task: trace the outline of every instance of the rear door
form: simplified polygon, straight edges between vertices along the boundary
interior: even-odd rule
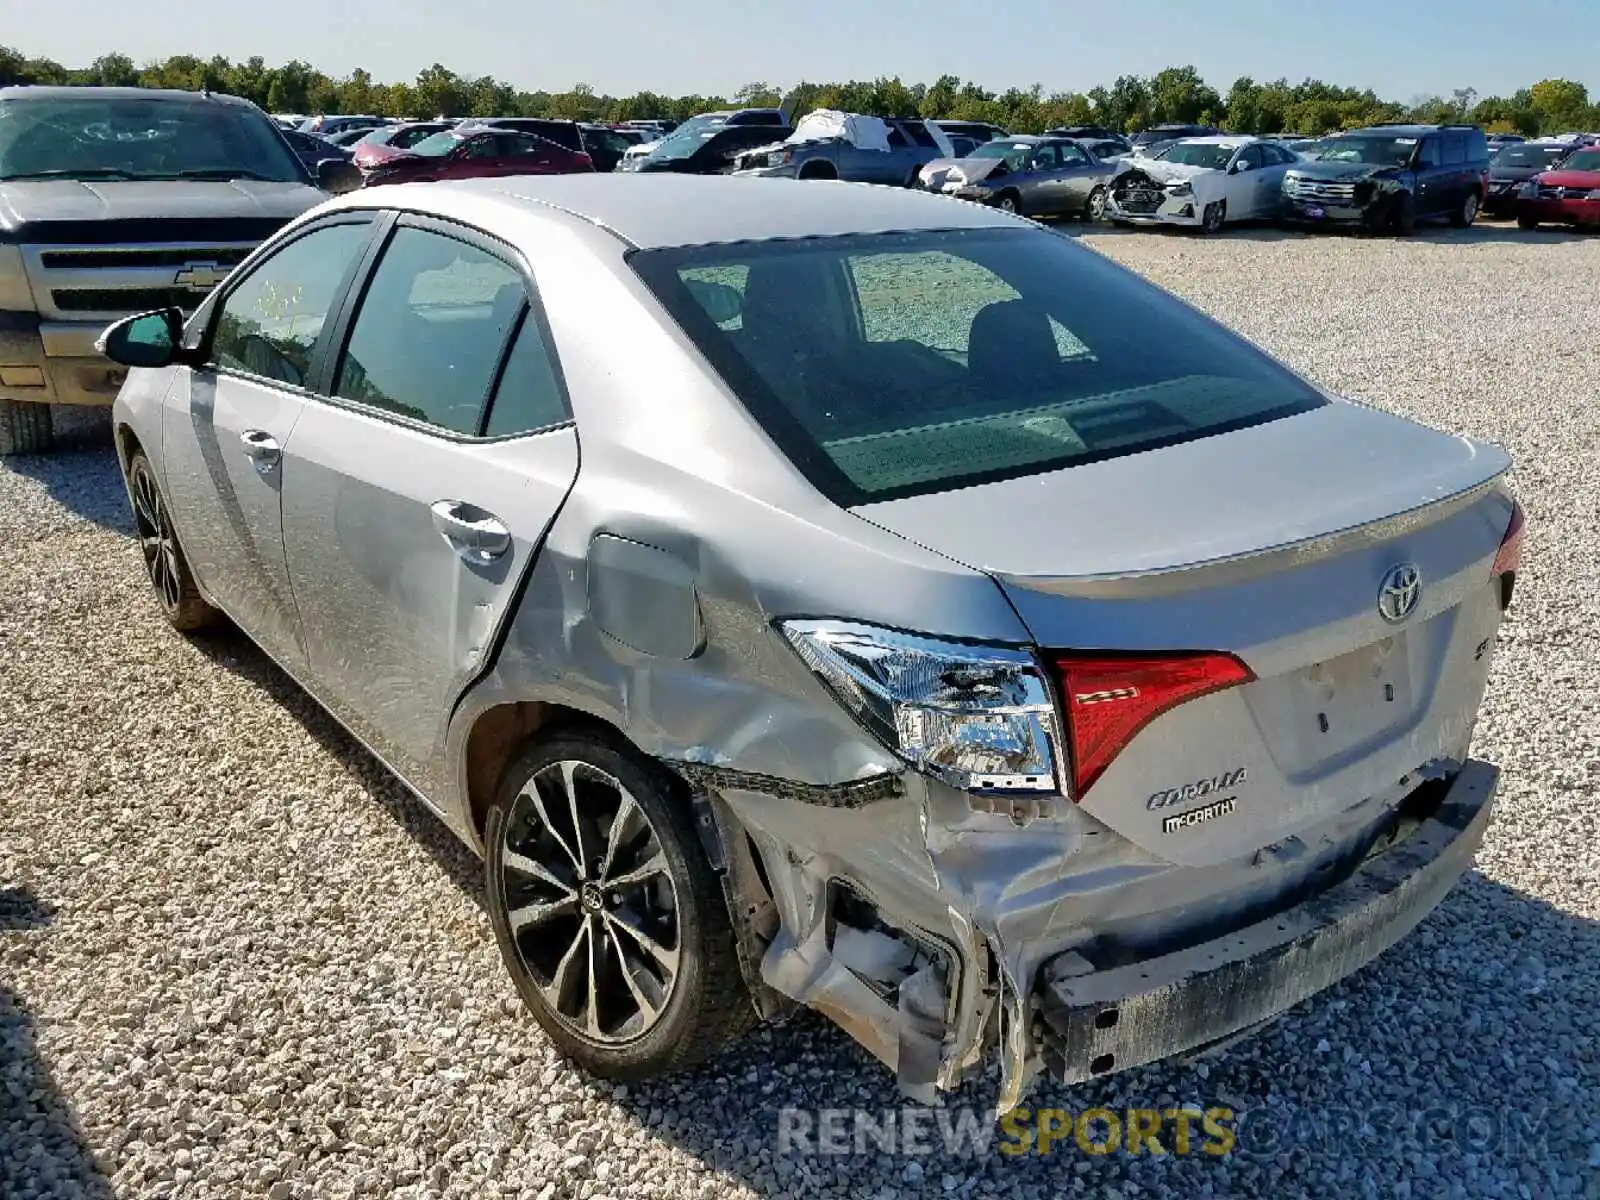
[[[164,406],[162,458],[167,491],[190,566],[210,596],[263,648],[291,670],[303,666],[305,657],[285,562],[280,513],[282,451],[302,415],[329,340],[331,322],[370,242],[371,213],[342,213],[305,230],[227,281],[211,303],[203,366],[179,371]]]
[[[474,230],[431,219],[402,217],[391,231],[375,268],[342,309],[336,345],[324,368],[326,399],[309,404],[285,450],[283,524],[290,574],[309,642],[310,675],[321,698],[419,790],[434,795],[444,779],[441,757],[446,720],[457,697],[483,667],[519,586],[576,474],[578,446],[554,354],[530,271],[515,250]]]

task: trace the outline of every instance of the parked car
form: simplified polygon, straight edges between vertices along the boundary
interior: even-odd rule
[[[1014,135],[980,145],[967,157],[936,160],[921,169],[918,180],[925,190],[935,191],[1029,216],[1075,216],[1097,221],[1104,210],[1106,188],[1117,167],[1112,163],[1102,163],[1076,139]]]
[[[1476,219],[1488,190],[1490,160],[1485,136],[1479,127],[1471,125],[1379,125],[1350,131],[1331,139],[1316,161],[1298,163],[1283,180],[1284,220],[1301,225],[1344,225],[1409,234],[1419,220],[1445,219],[1459,227],[1469,227]]]
[[[1527,139],[1523,135],[1503,134],[1486,134],[1486,140],[1492,153],[1507,147],[1524,143]]]
[[[1181,140],[1213,136],[1219,132],[1213,127],[1189,124],[1158,124],[1132,135],[1131,144],[1134,149],[1144,148],[1149,152],[1153,152],[1152,147]]]
[[[787,177],[805,180],[841,180],[902,186],[914,185],[923,166],[936,159],[952,157],[948,135],[936,124],[915,119],[883,118],[818,109],[802,118],[788,136],[740,154],[736,173],[745,176]]]
[[[26,86],[0,89],[0,297],[0,455],[47,451],[54,440],[51,404],[110,405],[123,375],[94,346],[108,322],[130,313],[168,305],[192,310],[250,249],[286,222],[326,198],[322,191],[353,187],[358,178],[349,164],[331,160],[308,169],[266,115],[244,100],[214,94],[132,88]]]
[[[364,171],[370,170],[381,161],[405,150],[433,134],[455,128],[455,123],[441,120],[400,123],[368,130],[360,136],[352,148],[354,164]]]
[[[1301,160],[1285,146],[1260,138],[1220,135],[1179,140],[1150,158],[1123,159],[1122,168],[1111,183],[1105,207],[1106,218],[1120,225],[1177,225],[1197,228],[1207,234],[1218,232],[1229,221],[1272,219],[1279,215],[1282,182],[1289,167]]]
[[[714,124],[695,126],[691,121],[686,123],[657,144],[645,155],[618,169],[637,173],[728,174],[733,172],[741,155],[757,146],[768,144],[774,137],[782,138],[792,131],[787,126]]]
[[[367,171],[364,182],[368,187],[403,182],[424,182],[497,176],[557,174],[594,171],[593,163],[587,155],[529,133],[483,125],[462,125],[434,134],[376,163]]]
[[[684,161],[681,152],[686,145],[698,145],[702,140],[697,136],[704,130],[726,126],[767,126],[771,132],[771,137],[782,138],[790,131],[789,123],[779,108],[750,108],[746,109],[719,111],[699,114],[683,122],[670,131],[670,135],[685,135],[686,140],[677,144],[673,152],[673,161]],[[632,170],[667,140],[665,136],[660,139],[629,148],[616,169],[625,171]],[[692,142],[686,138],[694,133],[696,140]],[[665,168],[658,166],[651,169],[658,170]]]
[[[1489,186],[1483,202],[1483,214],[1499,217],[1515,215],[1522,186],[1536,175],[1555,169],[1574,152],[1566,145],[1521,142],[1504,146],[1492,158],[1489,173]]]
[[[381,127],[389,123],[382,117],[370,115],[318,115],[304,119],[298,128],[302,132],[318,134],[330,139],[335,135],[351,129],[369,129]]]
[[[1132,146],[1123,138],[1100,139],[1081,137],[1073,139],[1087,149],[1098,159],[1104,162],[1118,161],[1132,156]]]
[[[108,329],[106,349],[132,370],[114,408],[115,443],[161,619],[189,631],[225,614],[413,789],[484,862],[484,905],[516,991],[562,1053],[593,1073],[634,1080],[707,1059],[757,1020],[809,1004],[832,1016],[921,1096],[999,1067],[998,1111],[1014,1108],[1036,1070],[1077,1083],[1250,1030],[1359,968],[1410,932],[1467,868],[1490,820],[1500,769],[1468,755],[1524,535],[1502,450],[1323,393],[1209,318],[1089,248],[1008,214],[907,191],[681,177],[648,186],[580,176],[371,192],[321,208],[247,260],[183,331],[177,312],[152,312]],[[293,288],[292,317],[266,301]]]
[[[944,131],[948,138],[965,137],[980,145],[986,142],[1009,136],[1008,132],[1000,126],[990,122],[951,120],[936,120],[929,123]]]
[[[579,126],[584,149],[594,163],[596,171],[609,172],[614,170],[626,152],[639,142],[623,133],[603,125],[586,123]]]
[[[1124,147],[1131,148],[1131,142],[1121,133],[1104,126],[1089,124],[1057,127],[1046,131],[1045,136],[1052,137],[1064,137],[1078,140],[1097,141],[1119,141]]]
[[[281,129],[282,135],[303,163],[314,172],[321,160],[333,159],[347,162],[352,160],[352,151],[318,135],[301,133],[297,130]]]
[[[1600,226],[1600,147],[1580,149],[1563,160],[1557,168],[1534,176],[1522,185],[1517,198],[1516,215],[1519,227],[1533,230],[1546,223],[1579,226]]]

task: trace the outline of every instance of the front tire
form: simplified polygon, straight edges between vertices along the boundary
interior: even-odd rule
[[[1451,225],[1457,228],[1469,228],[1474,224],[1479,214],[1480,202],[1476,193],[1469,193],[1460,210],[1451,216]]]
[[[1202,212],[1202,219],[1201,232],[1207,235],[1212,235],[1221,231],[1226,221],[1226,201],[1215,201],[1206,205]]]
[[[527,1008],[562,1053],[594,1076],[638,1081],[689,1067],[712,1056],[755,1023],[755,1010],[744,984],[720,883],[708,864],[692,823],[681,784],[609,731],[565,727],[535,738],[507,771],[485,827],[488,908],[501,956]]]
[[[173,526],[171,516],[150,463],[142,451],[135,451],[130,458],[128,472],[128,489],[133,505],[135,529],[146,571],[164,616],[172,628],[185,633],[193,632],[218,624],[221,614],[201,596]]]
[[[1020,197],[1014,192],[1007,191],[1002,193],[995,199],[995,207],[1004,212],[1015,214],[1020,213]]]
[[[49,404],[28,401],[0,400],[0,457],[5,456],[46,453],[51,449],[54,439],[51,408]]]
[[[1540,227],[1540,222],[1532,217],[1522,216],[1517,217],[1517,224],[1520,229],[1527,231],[1537,231]]]
[[[1416,215],[1415,200],[1409,192],[1402,192],[1396,198],[1393,204],[1392,229],[1398,236],[1409,236],[1415,232],[1416,224]]]

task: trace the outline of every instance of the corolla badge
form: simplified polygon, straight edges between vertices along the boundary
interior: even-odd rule
[[[1420,600],[1422,583],[1420,569],[1413,563],[1403,563],[1390,568],[1385,574],[1380,585],[1377,604],[1380,615],[1389,623],[1398,623],[1406,619],[1417,607]]]

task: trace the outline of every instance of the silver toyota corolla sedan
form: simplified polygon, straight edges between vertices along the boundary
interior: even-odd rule
[[[924,1097],[999,1056],[1003,1111],[1040,1071],[1074,1082],[1227,1040],[1365,964],[1414,927],[1466,868],[1488,822],[1498,772],[1467,754],[1523,540],[1502,451],[1329,396],[1195,310],[1066,237],[1010,215],[932,195],[843,184],[618,175],[488,180],[363,191],[313,210],[253,253],[184,326],[175,311],[134,317],[106,331],[105,351],[132,368],[113,415],[140,543],[164,618],[187,632],[227,615],[356,735],[485,860],[488,907],[507,968],[529,1009],[563,1052],[597,1074],[633,1079],[701,1060],[751,1024],[809,1006],[829,1015]]]

